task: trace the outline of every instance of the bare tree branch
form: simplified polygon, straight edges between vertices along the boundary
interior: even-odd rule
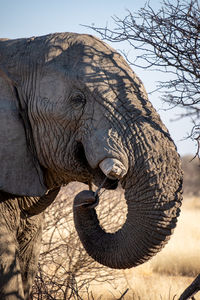
[[[154,11],[149,2],[135,14],[128,10],[126,15],[122,20],[118,16],[113,17],[114,27],[115,28],[88,26],[97,32],[104,39],[111,42],[118,42],[127,41],[131,47],[136,50],[136,57],[134,61],[130,61],[127,53],[123,53],[130,64],[145,69],[153,69],[171,74],[171,79],[167,81],[158,82],[158,89],[163,92],[162,99],[173,106],[178,106],[185,109],[185,113],[182,117],[191,117],[195,123],[195,127],[200,136],[200,41],[200,5],[198,0],[178,0],[174,1],[170,0],[163,0],[161,8],[157,11]],[[197,141],[199,145],[200,138]]]

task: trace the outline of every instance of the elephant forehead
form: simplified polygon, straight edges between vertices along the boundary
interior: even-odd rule
[[[94,80],[103,81],[116,82],[120,80],[128,81],[129,80],[135,75],[131,69],[126,63],[118,54],[114,53],[109,54],[105,53],[98,54],[94,53],[93,55],[87,55],[87,51],[86,51],[81,62],[80,63],[79,68],[79,72],[81,71],[85,77],[87,81],[91,78]]]
[[[147,94],[143,85],[141,81],[122,57],[118,53],[112,52],[110,54],[106,53],[101,53],[101,56],[95,52],[93,56],[85,55],[78,68],[77,72],[79,76],[85,83],[90,89],[98,89],[106,91],[112,89],[116,94],[118,91],[122,92],[122,90],[127,93],[132,92],[139,94],[143,97],[147,99]]]
[[[65,34],[56,34],[50,37],[49,36],[48,52],[45,56],[46,58],[45,64],[48,65],[53,63],[54,67],[59,71],[63,68],[64,73],[74,74],[74,77],[77,77],[88,83],[102,83],[106,82],[114,85],[124,82],[122,83],[126,85],[134,80],[134,84],[141,85],[140,81],[122,56],[108,45],[95,37],[88,35],[80,34]]]

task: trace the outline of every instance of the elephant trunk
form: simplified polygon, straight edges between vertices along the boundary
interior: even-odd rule
[[[168,240],[176,225],[177,218],[179,214],[182,196],[182,174],[178,155],[173,144],[173,147],[168,147],[161,150],[162,155],[157,154],[146,159],[143,155],[137,156],[137,152],[135,152],[137,159],[134,167],[130,167],[128,173],[121,182],[125,190],[125,196],[128,208],[127,218],[123,226],[116,233],[106,233],[101,227],[94,207],[97,203],[95,195],[92,191],[84,191],[78,194],[74,200],[74,218],[75,226],[81,241],[88,254],[98,262],[108,267],[120,269],[130,268],[138,265],[144,262],[161,250]]]

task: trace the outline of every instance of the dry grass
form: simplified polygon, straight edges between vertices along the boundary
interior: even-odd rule
[[[100,294],[102,299],[116,299],[129,287],[129,291],[123,299],[152,300],[168,300],[177,299],[184,290],[200,272],[200,198],[194,198],[192,199],[186,199],[184,203],[177,227],[171,239],[164,249],[161,252],[148,262],[134,269],[123,271],[123,279],[120,279],[120,282],[115,281],[112,286],[103,285],[105,286],[94,285],[92,288],[94,294],[94,298],[97,300]],[[196,300],[200,300],[200,292],[195,297]]]

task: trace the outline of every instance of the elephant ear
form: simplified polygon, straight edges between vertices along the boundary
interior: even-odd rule
[[[42,171],[38,161],[33,154],[27,142],[27,132],[25,124],[19,109],[19,105],[12,79],[9,78],[9,71],[6,75],[5,68],[5,64],[2,65],[2,51],[0,54],[0,190],[17,195],[36,196],[43,196],[47,190],[44,184]]]

